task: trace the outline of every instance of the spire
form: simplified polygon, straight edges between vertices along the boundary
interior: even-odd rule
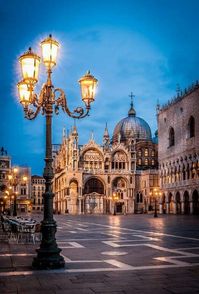
[[[94,141],[94,133],[92,129],[90,137],[90,141]]]
[[[74,124],[72,130],[72,135],[77,135],[78,134],[76,125],[76,121],[74,118]]]
[[[156,110],[156,114],[158,114],[160,110],[160,104],[159,99],[157,99]]]
[[[62,137],[65,138],[66,136],[66,130],[64,126],[62,133]]]
[[[180,95],[181,89],[179,83],[176,85],[176,89],[177,97],[181,96]]]
[[[105,145],[109,145],[110,143],[110,138],[107,125],[107,121],[106,124],[103,137],[103,144]]]
[[[106,123],[105,130],[104,131],[104,135],[102,136],[106,137],[109,137],[108,127],[107,126],[107,121]]]
[[[133,105],[133,97],[135,97],[135,95],[133,95],[132,91],[129,96],[131,99],[130,108],[128,112],[128,116],[135,116],[136,114],[136,112]]]

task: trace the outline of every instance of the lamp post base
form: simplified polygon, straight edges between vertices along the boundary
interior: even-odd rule
[[[41,249],[41,248],[36,250],[38,254],[37,257],[34,258],[32,263],[32,267],[35,269],[41,270],[54,269],[64,268],[65,264],[64,258],[60,255],[61,249],[57,248],[57,250],[51,250],[46,251],[45,249]]]
[[[42,270],[49,269],[57,269],[62,268],[65,266],[65,262],[63,256],[60,255],[61,250],[57,245],[55,237],[56,229],[56,222],[53,220],[49,221],[42,221],[41,226],[42,239],[41,241],[40,248],[36,249],[37,255],[38,256],[34,258],[32,263],[32,267],[35,269],[44,269]]]

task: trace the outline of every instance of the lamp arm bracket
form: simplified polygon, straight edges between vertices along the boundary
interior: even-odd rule
[[[33,104],[36,108],[35,112],[32,108],[30,108],[27,106],[24,107],[25,118],[29,120],[32,120],[37,117],[38,113],[40,112],[41,106],[42,105],[38,105],[36,106]]]
[[[56,88],[53,93],[53,95],[55,106],[55,113],[58,114],[59,112],[59,107],[61,106],[63,111],[67,113],[70,117],[79,119],[84,117],[88,115],[90,108],[91,107],[86,107],[85,111],[82,107],[78,107],[71,112],[67,104],[67,100],[66,96],[64,92],[61,88]],[[60,94],[58,98],[56,100],[56,92],[59,92]]]

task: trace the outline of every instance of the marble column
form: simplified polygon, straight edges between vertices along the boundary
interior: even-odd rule
[[[177,213],[176,202],[173,202],[173,214],[176,214]]]
[[[190,214],[193,214],[193,203],[194,202],[190,201]]]
[[[163,214],[163,204],[161,202],[159,205],[159,213],[162,214]]]
[[[181,214],[184,214],[184,201],[182,201],[181,204]]]
[[[168,201],[166,204],[166,214],[169,214],[170,212],[170,203]]]
[[[81,212],[81,205],[82,201],[80,197],[78,199],[78,213],[80,216]]]

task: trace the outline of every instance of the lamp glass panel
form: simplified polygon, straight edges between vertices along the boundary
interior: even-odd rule
[[[81,82],[81,89],[82,95],[82,99],[87,105],[90,102],[94,101],[95,93],[96,89],[96,85],[97,83],[93,80],[84,80],[82,81]]]
[[[26,80],[32,79],[37,81],[38,80],[39,66],[39,60],[33,57],[25,57],[21,60],[22,72],[23,78]]]
[[[52,43],[42,43],[42,53],[43,61],[45,65],[50,67],[50,68],[54,66],[55,64],[56,66],[56,62],[57,56],[58,46]]]
[[[28,85],[25,83],[19,83],[18,85],[18,89],[19,93],[20,103],[22,103],[24,105],[30,104],[31,103],[30,99],[31,101],[31,94],[28,88]]]

